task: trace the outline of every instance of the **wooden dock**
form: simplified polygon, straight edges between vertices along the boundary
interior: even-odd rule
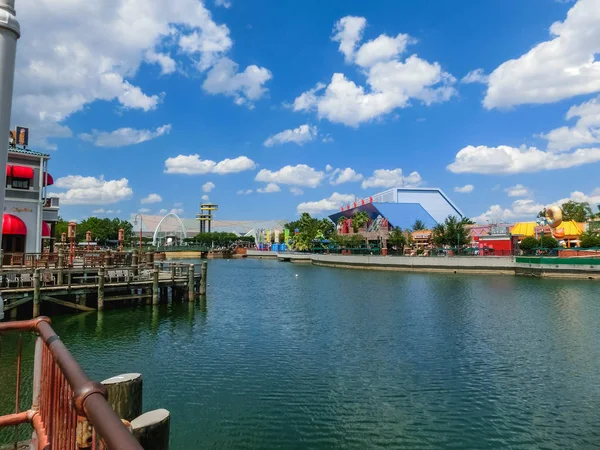
[[[134,264],[127,266],[117,266],[110,260],[104,259],[98,260],[103,264],[97,267],[85,267],[79,260],[74,260],[73,267],[65,267],[66,258],[62,254],[56,261],[55,267],[24,267],[4,266],[0,272],[2,279],[0,304],[3,308],[5,319],[29,318],[63,311],[67,309],[74,311],[92,311],[120,305],[147,304],[157,304],[180,301],[194,301],[200,295],[206,295],[206,262],[203,263],[201,270],[197,271],[194,265],[168,262],[155,262],[151,257],[144,260],[134,255],[131,259]]]

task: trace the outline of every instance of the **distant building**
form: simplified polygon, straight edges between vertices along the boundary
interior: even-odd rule
[[[8,153],[8,162],[6,168],[6,176],[5,199],[2,232],[2,249],[4,253],[41,253],[44,247],[43,241],[47,242],[46,248],[53,249],[55,226],[58,220],[59,198],[48,198],[46,194],[46,188],[54,183],[52,176],[48,172],[48,163],[50,156],[46,154],[10,146]]]

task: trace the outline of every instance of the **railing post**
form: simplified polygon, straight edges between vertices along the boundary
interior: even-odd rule
[[[174,264],[170,266],[171,270],[171,281],[174,282],[176,273],[176,265]]]
[[[135,276],[139,275],[138,274],[139,254],[137,249],[135,250],[133,250],[132,259],[132,263],[133,275]]]
[[[34,272],[33,285],[34,289],[33,304],[33,318],[40,316],[40,300],[41,278],[40,269],[36,268]]]
[[[97,307],[100,312],[104,309],[104,279],[105,269],[104,267],[100,267],[98,273],[98,303]]]
[[[194,264],[190,264],[188,270],[188,301],[190,302],[194,302],[195,300],[195,286],[194,281],[195,281],[194,277],[195,273],[195,268]]]
[[[154,266],[155,252],[153,251],[148,251],[147,254],[147,267],[151,267],[150,268]]]
[[[206,295],[207,289],[207,263],[205,260],[202,264],[201,270],[200,291],[200,295]]]
[[[154,267],[153,272],[153,278],[152,299],[152,304],[154,305],[158,305],[159,303],[159,271],[158,267]]]
[[[64,281],[64,250],[61,248],[58,253],[58,268],[57,283],[58,285],[62,285]]]

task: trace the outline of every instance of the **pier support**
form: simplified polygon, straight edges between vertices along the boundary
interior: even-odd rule
[[[130,422],[142,414],[142,401],[143,381],[141,373],[129,373],[116,376],[102,381],[102,384],[107,388],[108,396],[107,400],[109,404],[117,414],[119,418],[124,419]]]
[[[33,304],[33,317],[35,318],[40,315],[40,304],[41,298],[40,294],[41,284],[41,277],[40,268],[36,268],[34,273],[33,284],[34,289]]]
[[[207,263],[205,260],[202,264],[201,270],[200,291],[200,295],[206,295],[207,289]]]
[[[58,265],[57,284],[61,286],[64,282],[64,249],[61,248],[58,253]]]
[[[104,267],[100,267],[98,273],[98,310],[101,311],[104,309],[104,277],[105,271]]]
[[[190,264],[189,266],[188,275],[188,301],[190,302],[194,302],[195,300],[195,281],[194,277],[195,273],[195,268],[194,264]]]
[[[169,446],[170,414],[166,409],[158,409],[146,413],[138,417],[131,422],[132,433],[145,450],[168,450]]]
[[[136,276],[138,275],[139,256],[138,250],[133,250],[132,259],[132,263],[133,275]]]
[[[154,267],[153,272],[153,277],[152,298],[152,304],[154,305],[158,305],[159,303],[160,298],[159,283],[159,269],[156,267]]]

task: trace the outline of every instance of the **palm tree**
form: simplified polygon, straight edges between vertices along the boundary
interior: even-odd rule
[[[422,220],[418,219],[417,219],[414,224],[412,228],[413,231],[418,231],[427,229],[425,224]]]
[[[365,225],[367,224],[370,219],[368,214],[367,213],[363,211],[359,211],[353,215],[352,222],[353,229],[355,233],[361,228]]]

